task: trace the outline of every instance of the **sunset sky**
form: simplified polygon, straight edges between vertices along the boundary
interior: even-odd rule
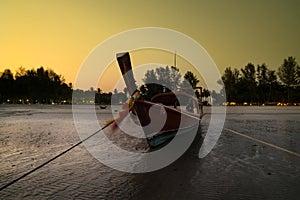
[[[294,56],[300,64],[300,1],[294,0],[264,0],[229,0],[225,1],[217,0],[208,1],[194,0],[150,0],[125,1],[119,0],[27,0],[0,0],[0,72],[7,68],[14,71],[21,66],[27,69],[36,68],[40,66],[53,69],[57,73],[63,75],[67,82],[74,82],[77,73],[83,61],[96,46],[111,36],[130,29],[146,27],[162,27],[176,30],[191,37],[204,47],[213,59],[222,73],[227,66],[239,68],[243,67],[249,62],[256,64],[266,63],[269,68],[276,69],[280,66],[285,57]],[[109,86],[103,86],[103,90],[110,90]]]

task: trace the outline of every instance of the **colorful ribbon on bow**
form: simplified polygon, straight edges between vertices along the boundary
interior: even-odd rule
[[[124,119],[129,113],[133,109],[135,101],[140,98],[140,93],[137,89],[133,94],[126,102],[122,107],[122,109],[118,114],[116,118],[111,119],[107,121],[106,120],[105,126],[112,124],[112,130],[115,130],[118,126],[118,124],[124,120]]]

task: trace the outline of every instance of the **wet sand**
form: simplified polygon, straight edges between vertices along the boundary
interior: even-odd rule
[[[33,199],[57,198],[104,199],[299,199],[300,195],[300,158],[296,156],[234,134],[224,129],[217,144],[209,155],[202,159],[197,156],[201,143],[201,133],[205,134],[209,117],[209,113],[202,123],[200,133],[186,153],[172,164],[158,171],[140,174],[135,174],[119,172],[104,165],[94,158],[86,149],[84,145],[80,145],[57,159],[4,189],[0,191],[0,199],[14,199],[18,198]],[[42,105],[18,106],[0,105],[0,187],[15,179],[80,141],[73,121],[71,106],[48,106]],[[225,126],[245,134],[287,149],[294,152],[300,153],[300,109],[282,108],[271,107],[267,108],[237,108],[228,109]],[[101,116],[99,120],[103,122],[111,117],[108,111],[98,109],[97,113]],[[139,143],[141,151],[144,143]]]

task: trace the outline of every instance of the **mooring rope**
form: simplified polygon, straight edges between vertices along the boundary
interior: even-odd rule
[[[82,140],[74,145],[70,147],[64,151],[60,153],[54,157],[45,162],[41,164],[35,168],[29,171],[17,178],[13,180],[2,186],[1,185],[0,191],[1,191],[6,188],[20,180],[31,174],[41,168],[53,161],[60,157],[68,152],[81,144],[95,135],[106,128],[112,123],[115,121],[111,121],[110,123],[105,124],[105,126],[95,132],[83,140]]]
[[[287,153],[295,156],[300,157],[300,154],[289,150],[279,146],[269,143],[264,141],[247,135],[236,131],[225,127],[223,127],[223,129],[230,132],[243,137],[254,141],[258,143],[260,143],[273,148]]]

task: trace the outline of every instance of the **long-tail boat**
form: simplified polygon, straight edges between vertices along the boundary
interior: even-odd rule
[[[152,97],[150,101],[143,99],[143,93],[137,88],[132,70],[131,62],[129,52],[119,53],[116,55],[119,66],[129,94],[132,94],[128,102],[127,113],[131,111],[136,115],[142,127],[150,147],[152,148],[163,145],[172,139],[180,129],[180,133],[184,132],[184,133],[188,132],[196,126],[198,127],[200,121],[203,116],[202,101],[201,97],[202,95],[202,87],[194,88],[195,89],[199,89],[199,98],[195,98],[194,96],[180,92],[174,92],[174,91],[158,94]],[[187,96],[195,106],[192,107],[197,108],[194,113],[185,111],[177,106],[178,102],[177,96]],[[118,118],[115,122],[115,126],[117,126],[117,122],[123,120]],[[164,124],[161,124],[163,120]]]

